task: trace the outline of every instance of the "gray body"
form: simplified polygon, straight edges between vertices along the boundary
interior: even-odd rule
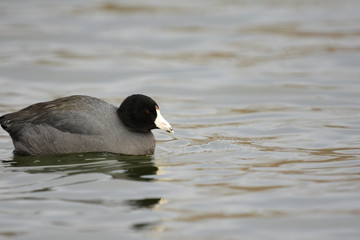
[[[117,113],[118,108],[99,99],[87,96],[74,95],[69,97],[61,98],[52,101],[35,104],[19,111],[2,116],[0,119],[1,126],[9,133],[13,141],[15,148],[14,152],[19,154],[40,155],[56,154],[80,152],[110,152],[131,155],[142,155],[153,154],[155,147],[155,140],[154,135],[150,132],[136,132],[129,129],[122,123]]]

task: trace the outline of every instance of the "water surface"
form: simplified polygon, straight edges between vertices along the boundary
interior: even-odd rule
[[[80,1],[9,1],[0,2],[0,85],[0,115],[11,112],[33,103],[73,94],[94,95],[118,106],[128,94],[141,93],[152,96],[159,104],[163,115],[175,128],[175,136],[156,130],[157,146],[154,156],[124,156],[108,153],[90,153],[37,157],[13,157],[11,140],[5,131],[0,130],[0,237],[7,239],[266,239],[357,239],[359,235],[360,213],[360,54],[359,0],[334,1],[273,0],[255,1],[237,0],[177,1]]]

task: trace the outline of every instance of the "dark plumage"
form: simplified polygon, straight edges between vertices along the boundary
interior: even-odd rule
[[[151,129],[160,128],[172,133],[173,131],[169,123],[162,117],[155,101],[149,97],[144,95],[136,94],[126,98],[118,109],[102,100],[88,96],[77,95],[61,98],[51,101],[34,104],[17,112],[7,114],[0,117],[0,123],[3,129],[9,133],[13,141],[15,154],[36,155],[41,155],[80,152],[111,152],[132,155],[140,155],[153,154],[155,147],[155,136],[151,133]]]

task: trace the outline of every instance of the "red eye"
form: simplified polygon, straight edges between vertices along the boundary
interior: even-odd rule
[[[147,113],[145,114],[150,114],[150,111],[148,110],[144,111]]]

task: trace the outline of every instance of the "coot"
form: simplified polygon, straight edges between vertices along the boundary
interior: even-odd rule
[[[84,152],[110,152],[131,155],[146,155],[154,153],[155,145],[155,139],[151,130],[157,128],[173,133],[171,125],[162,117],[157,103],[149,97],[141,94],[135,94],[126,98],[118,108],[100,99],[88,96],[80,95],[75,95],[61,98],[46,102],[37,103],[16,112],[7,114],[0,117],[0,123],[3,129],[9,133],[12,139],[15,148],[14,153],[25,155],[42,155]]]

